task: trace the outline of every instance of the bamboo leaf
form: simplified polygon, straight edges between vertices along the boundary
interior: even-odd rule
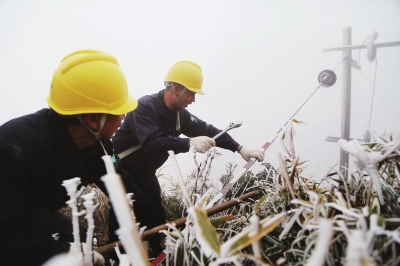
[[[211,219],[210,220],[211,224],[215,227],[221,226],[221,225],[230,220],[234,219],[234,215],[224,215],[226,216],[221,216]]]
[[[201,251],[199,247],[196,246],[192,248],[190,252],[193,257],[199,265],[206,266],[209,264],[209,261],[204,255]]]
[[[194,222],[196,227],[196,236],[199,243],[202,249],[207,257],[211,256],[213,252],[220,254],[220,244],[217,233],[208,218],[205,210],[195,207],[191,207],[188,211],[193,217]]]
[[[226,242],[221,245],[221,254],[224,256],[230,255],[237,251],[242,249],[256,241],[260,240],[264,235],[269,233],[273,230],[283,221],[287,214],[283,212],[271,218],[266,218],[260,221],[260,226],[259,233],[253,236],[254,230],[250,227],[246,227],[243,231],[231,238]]]
[[[296,168],[298,164],[299,156],[297,156],[294,160],[292,164],[292,169],[290,179],[291,183],[294,183],[295,177],[297,172]]]
[[[186,256],[185,242],[184,239],[179,239],[176,243],[175,255],[174,260],[174,265],[177,266],[185,266]]]
[[[279,240],[282,240],[284,236],[288,233],[299,216],[303,211],[304,209],[304,207],[300,207],[300,208],[296,210],[294,215],[293,216],[290,220],[288,224],[284,227],[284,229],[280,235],[279,238]]]
[[[292,120],[293,122],[299,124],[305,124],[305,122],[299,120],[293,119]]]
[[[270,195],[266,194],[260,198],[254,207],[253,212],[255,214],[257,214],[261,205],[269,196]]]
[[[271,247],[266,250],[265,253],[267,256],[271,256],[275,255],[280,254],[285,251],[286,247],[282,245],[277,245],[272,247]]]
[[[318,233],[318,237],[317,242],[310,258],[308,259],[307,264],[309,266],[320,265],[324,265],[327,255],[329,252],[329,247],[331,243],[330,244],[333,234],[333,227],[331,222],[327,219],[321,219],[320,221]]]
[[[313,208],[315,206],[309,201],[307,201],[298,199],[295,199],[290,201],[292,204],[298,204],[309,208]]]
[[[379,200],[376,197],[373,201],[373,203],[371,207],[370,212],[372,214],[379,214],[381,213]]]

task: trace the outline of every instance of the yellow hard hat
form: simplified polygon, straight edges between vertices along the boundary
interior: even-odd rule
[[[49,95],[47,101],[50,107],[56,112],[62,115],[73,115],[89,113],[100,113],[118,115],[124,114],[134,110],[138,104],[137,100],[128,94],[126,79],[115,57],[102,51],[92,50],[79,50],[68,55],[62,59],[60,65],[55,71],[53,77]]]
[[[165,81],[178,83],[182,85],[191,91],[197,93],[205,95],[202,89],[202,84],[203,80],[202,71],[201,67],[195,63],[190,61],[179,61],[172,66],[166,76]]]

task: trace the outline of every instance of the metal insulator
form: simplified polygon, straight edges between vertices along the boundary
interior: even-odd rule
[[[336,75],[333,71],[329,70],[323,70],[318,76],[318,80],[321,86],[325,87],[329,87],[335,84],[335,83],[337,79]]]
[[[367,49],[367,58],[369,62],[373,62],[374,61],[376,57],[377,49],[374,45],[374,41],[377,39],[378,35],[378,33],[377,32],[373,32],[369,37],[369,39]]]
[[[366,130],[364,133],[364,142],[368,143],[369,141],[370,143],[371,138],[371,134],[369,130]]]

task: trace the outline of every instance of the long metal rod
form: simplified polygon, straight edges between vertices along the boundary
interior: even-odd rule
[[[224,197],[224,196],[233,186],[248,170],[255,162],[255,160],[254,159],[250,159],[240,171],[231,179],[229,183],[227,183],[215,197],[211,199],[209,203],[207,204],[206,208],[210,208],[217,202]],[[272,144],[279,135],[280,131],[286,126],[288,122],[292,120],[293,118],[300,110],[309,100],[321,86],[322,83],[320,83],[316,90],[310,95],[307,99],[290,118],[279,130],[276,134],[271,140],[266,142],[261,148],[265,151]]]
[[[241,196],[206,210],[208,216],[210,216],[226,210],[235,206],[248,199],[256,196],[258,192],[252,191]],[[142,240],[147,240],[159,236],[161,230],[167,230],[168,226],[164,224],[159,226],[158,226],[145,231],[142,236]],[[116,245],[122,246],[121,241],[117,241],[100,247],[94,250],[103,255],[109,255],[114,254]],[[169,223],[174,223],[179,228],[185,225],[186,221],[186,216],[176,220]]]

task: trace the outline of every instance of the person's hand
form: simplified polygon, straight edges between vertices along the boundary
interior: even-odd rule
[[[203,153],[204,153],[216,145],[215,140],[206,136],[201,136],[199,137],[195,137],[190,139],[189,147],[195,146],[196,151]]]
[[[253,158],[261,162],[262,161],[264,160],[264,151],[258,150],[250,150],[242,146],[239,152],[243,159],[247,161],[247,162],[251,159],[249,158]]]
[[[103,266],[105,262],[105,260],[103,256],[97,252],[95,251],[93,251],[93,258],[94,266]],[[75,245],[75,243],[70,243],[70,249],[68,253],[68,257],[73,257],[77,258],[78,254],[78,248],[81,248]],[[83,254],[85,254],[86,248],[86,243],[80,243],[82,244]]]

